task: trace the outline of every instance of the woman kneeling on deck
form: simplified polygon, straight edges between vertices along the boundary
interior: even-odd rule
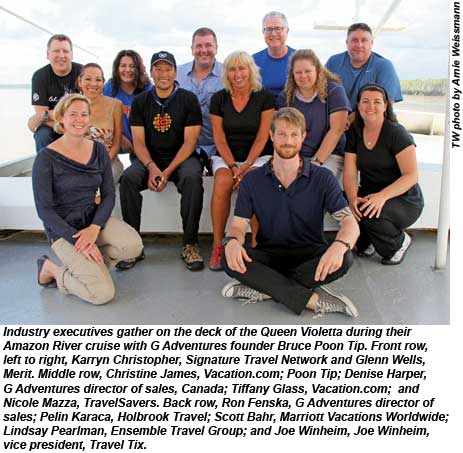
[[[259,70],[251,56],[243,51],[235,51],[224,60],[222,80],[225,88],[215,93],[211,100],[210,111],[214,140],[219,156],[212,156],[212,168],[214,175],[214,185],[211,203],[211,213],[213,232],[213,248],[209,264],[210,270],[222,270],[221,259],[223,251],[222,241],[227,220],[229,215],[232,191],[237,190],[242,178],[249,170],[261,166],[267,162],[274,151],[269,136],[271,118],[275,105],[273,93],[262,88]],[[257,225],[250,224],[254,235]]]
[[[139,255],[142,249],[142,240],[135,230],[120,220],[110,216],[115,202],[115,193],[110,160],[107,150],[102,144],[85,138],[90,122],[90,100],[81,94],[70,94],[62,98],[55,108],[56,129],[62,136],[38,154],[34,162],[32,178],[35,202],[39,217],[44,223],[46,233],[52,244],[52,249],[63,265],[59,267],[45,255],[38,259],[38,283],[45,287],[58,287],[63,293],[75,295],[93,304],[105,304],[114,298],[115,290],[109,271],[118,261],[132,259]],[[99,188],[101,196],[100,204],[95,204],[95,194]]]
[[[361,233],[357,245],[357,255],[362,256],[372,256],[376,251],[382,258],[382,264],[392,265],[399,264],[403,259],[411,243],[411,237],[403,230],[415,222],[421,214],[424,205],[422,193],[418,183],[418,173],[414,142],[412,137],[397,121],[385,89],[379,84],[367,84],[360,89],[357,100],[355,121],[349,132],[345,151],[344,172],[344,186],[351,209],[360,224]],[[360,175],[360,186],[357,181],[358,171]]]

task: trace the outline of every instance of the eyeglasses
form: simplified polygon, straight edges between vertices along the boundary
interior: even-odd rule
[[[263,33],[267,34],[271,34],[274,31],[278,34],[282,33],[285,29],[287,27],[276,26],[278,27],[264,27],[263,29]]]

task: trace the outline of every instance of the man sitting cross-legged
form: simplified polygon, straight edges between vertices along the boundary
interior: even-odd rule
[[[306,308],[318,313],[339,312],[354,317],[358,316],[357,309],[348,298],[323,285],[338,279],[346,274],[352,263],[351,248],[355,243],[359,234],[358,225],[333,174],[327,169],[313,165],[299,154],[305,135],[306,127],[303,115],[295,108],[283,108],[273,114],[270,134],[274,148],[273,159],[263,166],[245,175],[241,183],[231,228],[224,240],[225,256],[222,263],[227,274],[235,279],[222,289],[222,296],[253,300],[272,298],[299,314]],[[325,240],[323,223],[325,209],[339,222],[339,230],[332,244],[328,245]],[[254,214],[259,223],[256,248],[243,247],[247,227]]]

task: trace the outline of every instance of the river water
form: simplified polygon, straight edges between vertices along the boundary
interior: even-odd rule
[[[0,158],[0,164],[9,161],[18,159],[35,153],[35,147],[32,134],[28,129],[26,124],[28,119],[34,112],[31,105],[29,88],[14,89],[0,88]],[[398,103],[398,108],[404,110],[413,110],[431,112],[445,112],[445,98],[441,97],[409,96],[404,96],[404,102]]]

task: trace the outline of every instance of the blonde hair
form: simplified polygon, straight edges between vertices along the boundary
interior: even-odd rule
[[[328,82],[331,81],[340,82],[340,79],[323,66],[319,59],[313,50],[309,49],[300,49],[293,53],[290,58],[288,76],[284,91],[285,93],[287,105],[289,105],[294,101],[297,85],[294,76],[294,66],[297,61],[302,60],[308,60],[315,66],[317,73],[317,78],[315,84],[315,91],[318,92],[318,96],[321,102],[325,103],[328,95]]]
[[[89,99],[85,96],[81,94],[75,93],[65,95],[61,98],[53,110],[55,119],[54,130],[58,133],[63,134],[64,130],[62,125],[58,120],[63,117],[64,114],[75,101],[82,101],[87,104],[88,110],[89,115],[91,115],[91,104]]]
[[[260,73],[259,69],[251,55],[244,51],[240,50],[233,52],[227,56],[223,64],[222,79],[223,85],[226,91],[230,93],[232,92],[231,84],[228,78],[228,71],[232,65],[238,64],[247,65],[249,69],[250,75],[250,79],[251,91],[256,92],[262,90],[262,82]]]
[[[304,115],[297,109],[293,107],[284,107],[274,112],[273,111],[270,128],[272,133],[275,133],[276,125],[277,121],[285,121],[291,125],[300,129],[303,135],[306,131],[306,123]]]

